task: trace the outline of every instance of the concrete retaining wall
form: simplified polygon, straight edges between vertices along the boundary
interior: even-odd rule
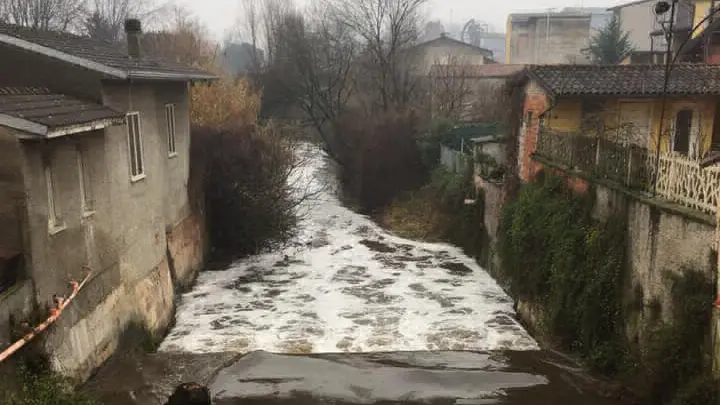
[[[0,347],[5,347],[11,343],[11,335],[10,320],[11,316],[19,320],[26,316],[30,315],[33,308],[33,301],[32,297],[34,296],[32,283],[29,281],[24,281],[18,283],[7,291],[0,294]]]
[[[198,215],[191,215],[184,220],[171,232],[167,234],[168,251],[177,283],[183,288],[189,287],[194,280],[203,264],[205,232],[204,223]]]
[[[598,185],[595,189],[596,196],[595,211],[597,217],[606,218],[614,212],[626,210],[630,284],[628,293],[633,300],[642,298],[642,309],[628,320],[628,333],[639,342],[643,341],[643,327],[652,317],[660,315],[662,319],[669,321],[672,302],[671,285],[667,278],[668,273],[680,274],[689,268],[703,272],[711,281],[715,277],[716,259],[715,227],[710,217],[705,220],[682,207],[666,203],[653,204],[650,200],[636,198],[620,190]],[[714,297],[708,297],[708,305],[712,304]],[[660,312],[653,314],[658,308],[659,303]]]
[[[44,344],[54,368],[64,374],[80,380],[85,380],[116,351],[124,332],[132,326],[143,328],[156,338],[162,337],[173,320],[177,292],[173,285],[188,286],[196,277],[203,264],[204,237],[201,230],[202,219],[192,214],[167,234],[169,256],[165,257],[141,279],[127,279],[114,286],[114,278],[101,274],[92,279],[78,296],[77,300],[70,306],[45,338]],[[90,306],[88,300],[92,296],[96,295],[103,290],[102,299],[97,305]],[[171,270],[170,261],[172,261],[177,279]]]
[[[639,196],[635,196],[620,189],[604,185],[592,184],[595,197],[595,216],[599,219],[605,219],[618,212],[627,215],[628,268],[629,280],[626,293],[629,300],[639,300],[640,308],[627,319],[627,331],[630,339],[640,343],[644,341],[644,332],[652,319],[659,315],[664,320],[670,320],[672,300],[671,285],[667,278],[668,273],[681,274],[683,270],[690,268],[703,272],[710,279],[714,279],[716,270],[715,227],[710,217],[706,218],[685,208]],[[489,266],[491,270],[499,268],[499,258],[496,253],[497,231],[502,212],[504,195],[501,187],[483,183],[482,187],[485,191],[485,224],[490,236],[490,248],[492,253]],[[537,309],[528,303],[519,303],[518,309],[520,317],[532,329],[538,328],[541,320]],[[714,297],[708,297],[708,305],[712,304]]]

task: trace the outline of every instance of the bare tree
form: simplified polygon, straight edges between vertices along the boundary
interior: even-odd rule
[[[381,108],[387,110],[408,105],[418,87],[417,77],[414,73],[414,56],[410,49],[417,41],[422,8],[427,0],[338,0],[328,5],[340,21],[363,41],[362,64],[370,84],[377,95]]]
[[[142,37],[142,47],[154,55],[164,59],[213,71],[218,71],[216,60],[219,46],[210,40],[202,25],[197,19],[191,18],[186,10],[180,7],[174,7],[172,11],[173,18],[168,19],[163,30],[145,33]]]
[[[88,6],[87,15],[84,21],[84,27],[85,33],[91,37],[112,42],[117,42],[122,38],[124,21],[130,17],[142,19],[146,27],[152,24],[152,19],[167,8],[164,6],[156,6],[149,0],[92,0]]]
[[[454,121],[459,121],[467,111],[467,106],[471,103],[472,87],[471,89],[472,66],[466,62],[463,58],[453,55],[449,55],[445,63],[436,63],[432,66],[430,74],[431,98],[431,112],[434,116],[447,119]]]
[[[312,14],[316,17],[309,20],[297,12],[287,12],[274,22],[275,28],[272,34],[272,49],[273,59],[267,70],[264,82],[264,97],[273,98],[284,105],[296,106],[324,141],[330,154],[334,157],[338,157],[342,148],[341,139],[333,135],[332,128],[346,108],[354,88],[352,69],[357,47],[355,39],[345,25],[326,16],[322,10],[318,9]]]
[[[84,10],[84,0],[3,0],[0,4],[0,16],[5,16],[2,18],[10,23],[37,29],[48,30],[68,30],[74,27],[81,17]]]
[[[274,62],[276,48],[278,47],[277,39],[278,33],[282,25],[287,23],[286,16],[296,13],[292,0],[262,0],[260,14],[262,21],[263,34],[265,42],[265,47],[267,51],[267,57],[268,63]]]
[[[244,17],[243,25],[246,31],[245,36],[252,48],[251,51],[252,68],[255,73],[260,71],[262,62],[259,51],[260,44],[260,40],[259,36],[261,31],[260,0],[242,0],[241,6]]]

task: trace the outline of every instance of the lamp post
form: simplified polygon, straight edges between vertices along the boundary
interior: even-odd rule
[[[672,70],[688,41],[693,38],[693,34],[699,30],[702,26],[720,12],[720,7],[716,8],[711,8],[706,16],[691,28],[687,38],[679,44],[673,56],[673,49],[672,39],[673,39],[677,9],[680,0],[662,0],[655,4],[654,11],[657,17],[660,17],[670,13],[669,22],[661,22],[661,24],[667,44],[663,85],[661,96],[661,111],[655,157],[655,171],[653,181],[653,194],[657,195],[657,189],[659,170],[660,151],[662,146],[662,140],[665,123],[665,118],[667,103],[667,91],[672,73]]]
[[[657,139],[655,158],[655,171],[653,181],[653,195],[657,195],[657,186],[659,174],[659,168],[660,152],[662,144],[662,136],[664,128],[665,115],[667,100],[667,90],[669,83],[671,70],[675,57],[671,62],[672,48],[672,40],[677,0],[672,0],[671,4],[664,0],[656,3],[654,10],[657,16],[665,15],[669,10],[670,14],[669,30],[665,31],[663,22],[661,25],[665,34],[666,44],[665,65],[663,85],[661,96],[661,109],[659,127]]]

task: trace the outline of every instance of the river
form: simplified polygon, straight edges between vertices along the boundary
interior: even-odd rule
[[[194,288],[183,296],[177,310],[176,323],[155,354],[115,356],[85,388],[108,404],[158,404],[179,381],[193,380],[209,384],[217,404],[323,404],[420,403],[465,404],[505,403],[510,404],[561,403],[613,404],[590,393],[595,382],[562,357],[543,351],[516,319],[512,301],[486,271],[452,245],[423,243],[398,238],[345,206],[338,199],[322,153],[312,147],[301,152],[308,163],[294,181],[313,196],[303,203],[298,235],[286,248],[242,260],[223,269],[201,273]]]

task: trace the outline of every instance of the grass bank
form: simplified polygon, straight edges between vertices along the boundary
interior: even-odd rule
[[[432,242],[448,242],[463,247],[470,255],[478,255],[483,249],[486,237],[483,227],[484,208],[482,195],[477,195],[472,180],[470,172],[461,174],[450,173],[443,167],[438,167],[431,174],[429,182],[418,189],[405,193],[390,204],[383,212],[380,223],[400,236],[410,239]],[[468,199],[474,200],[473,204],[465,204]]]

